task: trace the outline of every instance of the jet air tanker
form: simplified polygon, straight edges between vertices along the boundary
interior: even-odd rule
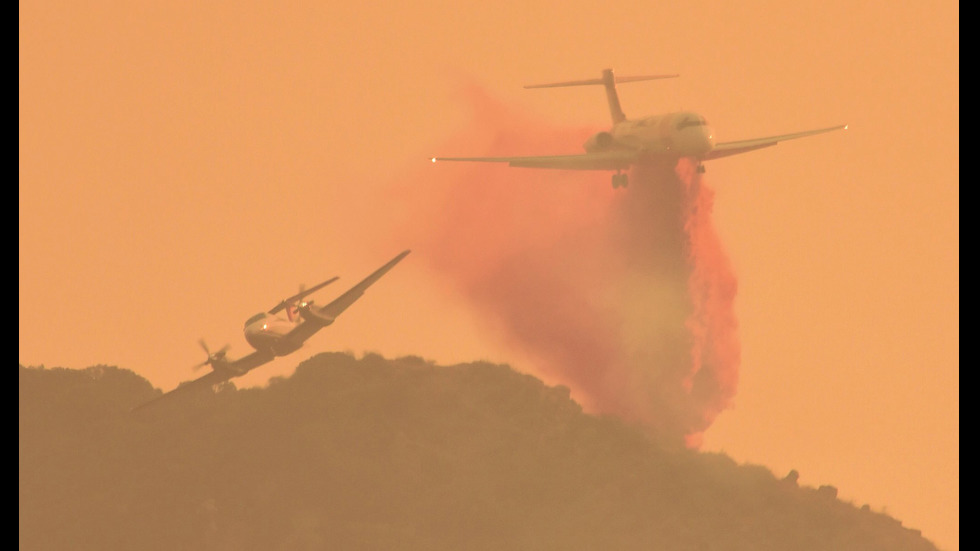
[[[616,77],[611,69],[605,69],[601,78],[524,86],[527,88],[545,88],[596,85],[604,86],[612,121],[612,127],[589,138],[584,145],[585,153],[564,155],[489,157],[432,157],[431,162],[447,161],[500,162],[516,167],[580,170],[609,170],[615,172],[612,177],[612,187],[625,187],[628,183],[628,170],[632,165],[645,161],[662,159],[675,160],[684,157],[696,160],[698,172],[704,172],[703,161],[739,154],[775,145],[780,142],[847,128],[847,124],[786,134],[736,141],[717,142],[707,120],[696,112],[684,111],[632,119],[627,118],[621,108],[616,88],[617,83],[673,78],[680,75],[672,74]]]

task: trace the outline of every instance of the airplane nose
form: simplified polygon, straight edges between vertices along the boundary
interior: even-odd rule
[[[703,142],[702,146],[705,153],[711,151],[714,147],[715,143],[713,133],[713,129],[705,126],[703,135]]]

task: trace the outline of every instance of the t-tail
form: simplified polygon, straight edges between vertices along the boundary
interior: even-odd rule
[[[615,84],[620,83],[653,80],[678,77],[678,74],[631,76],[614,77],[612,69],[605,69],[602,73],[602,77],[598,79],[591,79],[525,86],[526,89],[578,86],[589,85],[603,85],[605,88],[612,121],[614,125],[627,119],[621,108]]]

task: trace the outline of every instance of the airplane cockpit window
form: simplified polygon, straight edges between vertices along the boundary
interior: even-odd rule
[[[263,312],[254,315],[247,320],[244,325],[247,327],[253,323],[260,320],[266,318],[267,314]]]
[[[681,130],[688,127],[695,126],[702,126],[707,124],[707,121],[701,117],[696,117],[690,116],[685,118],[677,124],[677,130]]]

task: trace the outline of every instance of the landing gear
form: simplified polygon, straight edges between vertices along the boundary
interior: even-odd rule
[[[627,187],[628,183],[628,173],[617,173],[612,175],[612,185],[614,189],[620,187]]]
[[[697,173],[702,174],[706,173],[705,172],[705,168],[703,164],[701,163],[700,162],[697,166]]]

